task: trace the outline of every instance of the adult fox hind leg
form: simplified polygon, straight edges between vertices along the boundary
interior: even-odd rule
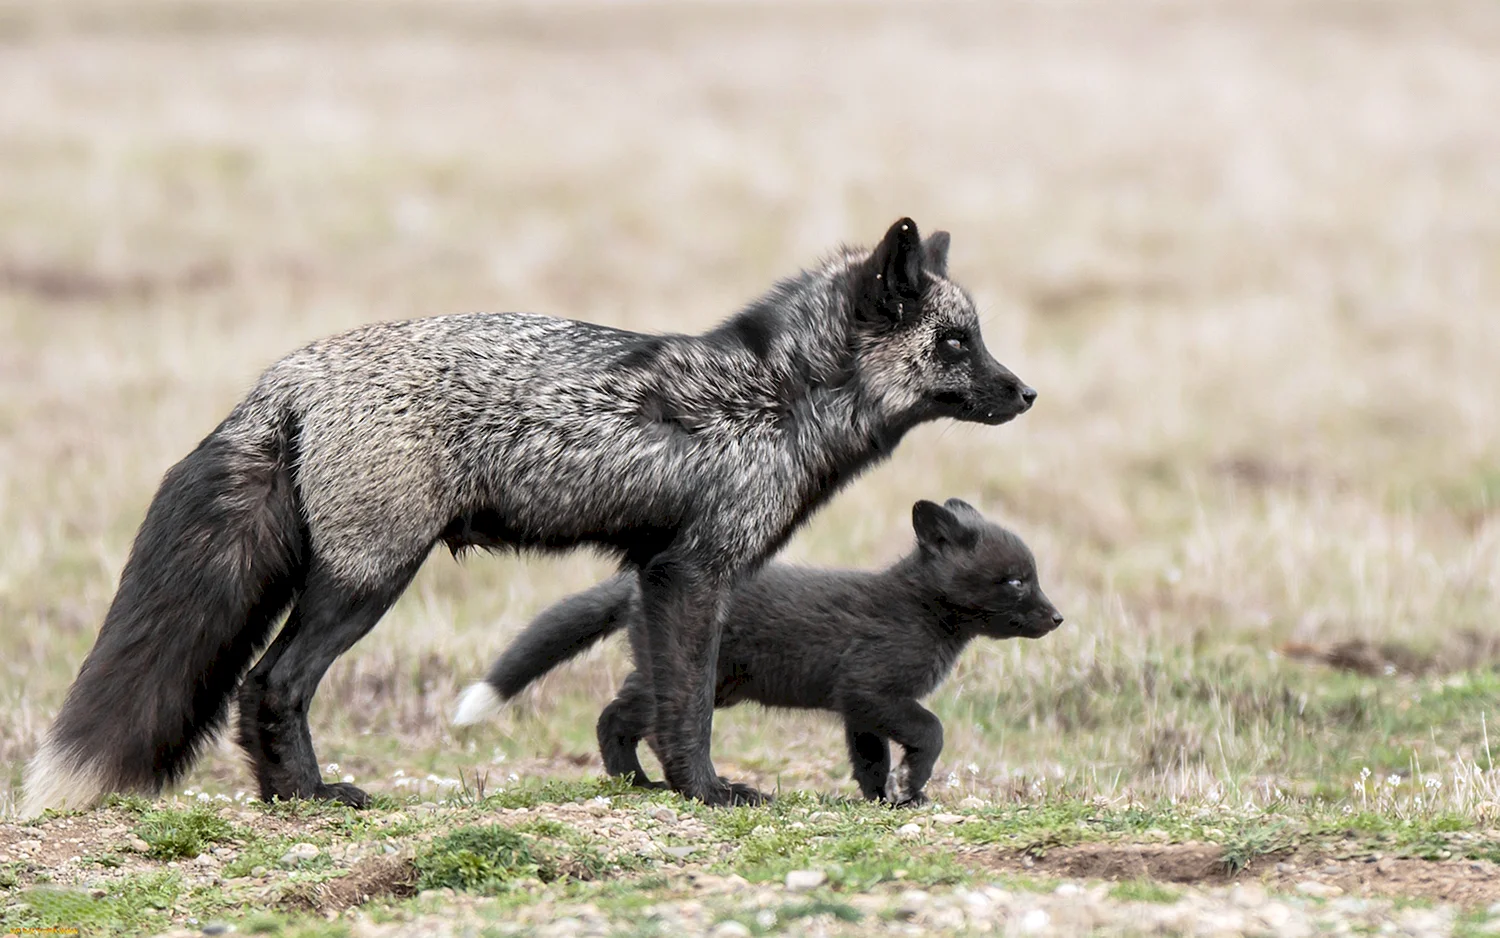
[[[319,683],[334,660],[369,632],[405,589],[421,563],[419,558],[373,587],[353,588],[324,568],[314,567],[281,633],[246,678],[239,693],[240,725],[239,741],[252,763],[263,799],[318,798],[336,800],[359,808],[368,804],[368,797],[361,789],[346,783],[323,784],[308,722],[308,710]]]
[[[639,743],[647,735],[653,720],[654,702],[651,688],[644,674],[638,670],[632,672],[623,683],[616,697],[602,712],[596,726],[596,733],[606,773],[612,776],[630,777],[635,787],[665,789],[665,783],[652,781],[640,764],[638,752]]]
[[[852,725],[846,723],[846,737],[852,769],[852,775],[864,797],[870,800],[879,800],[884,797],[890,770],[890,753],[888,740],[879,734],[857,729]]]

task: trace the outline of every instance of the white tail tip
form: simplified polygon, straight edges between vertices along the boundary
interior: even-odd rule
[[[39,816],[45,809],[82,810],[95,806],[109,791],[98,770],[78,765],[76,760],[61,752],[47,739],[27,766],[23,783],[23,795],[18,814],[24,819]]]
[[[493,688],[488,683],[480,682],[469,686],[460,697],[452,718],[453,723],[457,725],[471,725],[494,715],[501,710],[502,700]]]

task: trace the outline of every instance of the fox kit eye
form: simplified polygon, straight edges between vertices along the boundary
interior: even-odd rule
[[[1009,579],[1006,584],[1009,587],[1014,590],[1019,591],[1025,586],[1024,582],[1020,579]]]

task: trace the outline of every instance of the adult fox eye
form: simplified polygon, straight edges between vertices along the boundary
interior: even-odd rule
[[[1015,590],[1021,590],[1024,585],[1023,581],[1019,579],[1009,579],[1006,585]]]
[[[965,338],[957,336],[950,336],[943,339],[941,343],[943,350],[951,354],[961,354],[967,350],[967,342]]]

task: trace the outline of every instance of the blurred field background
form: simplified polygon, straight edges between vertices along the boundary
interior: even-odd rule
[[[11,791],[93,639],[150,496],[163,472],[215,426],[264,366],[306,341],[367,321],[471,310],[534,310],[644,330],[699,331],[839,242],[871,243],[898,215],[953,232],[952,271],[981,301],[988,347],[1041,392],[1034,411],[1005,428],[930,425],[819,513],[786,551],[798,563],[877,567],[908,550],[912,500],[963,496],[1028,539],[1068,624],[1045,641],[975,644],[932,704],[949,729],[933,795],[1026,799],[1056,794],[1240,805],[1317,799],[1410,812],[1500,813],[1488,742],[1500,674],[1500,8],[1487,0],[982,3],[482,3],[303,0],[0,3],[0,756]],[[452,702],[533,612],[610,571],[596,558],[434,557],[375,633],[335,666],[313,708],[319,756],[373,791],[444,790],[452,779],[595,775],[593,719],[627,669],[618,643],[554,674],[495,724],[455,734],[446,721]],[[823,717],[741,709],[718,714],[714,753],[721,772],[765,785],[853,795],[837,725]],[[251,788],[249,775],[227,743],[187,783],[225,795]]]

